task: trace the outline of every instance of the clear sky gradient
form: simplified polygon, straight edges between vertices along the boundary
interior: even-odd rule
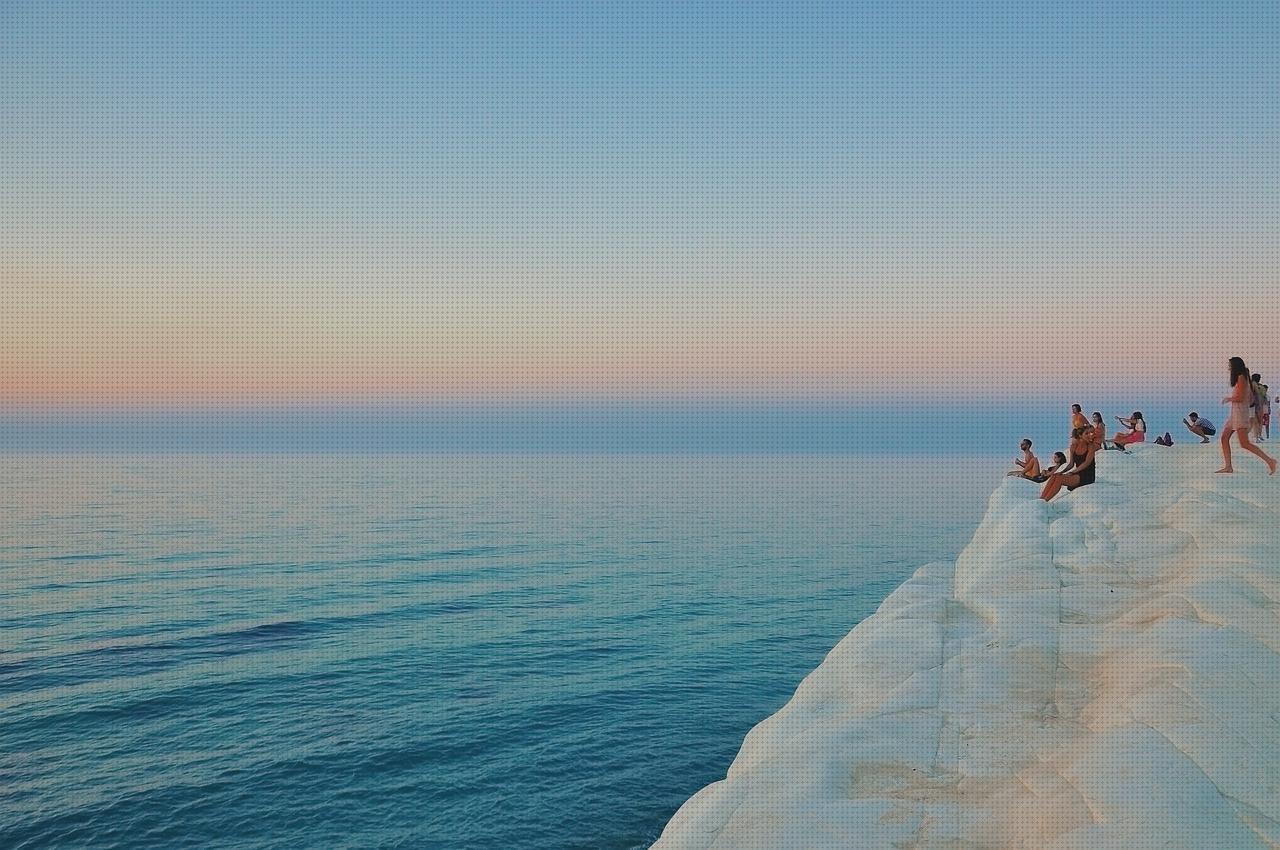
[[[23,415],[284,409],[330,410],[689,405],[730,409],[871,408],[909,398],[1054,399],[1086,393],[1119,398],[1217,392],[1232,353],[1265,372],[1280,365],[1280,13],[1274,3],[677,3],[211,4],[8,2],[0,8],[0,404]]]

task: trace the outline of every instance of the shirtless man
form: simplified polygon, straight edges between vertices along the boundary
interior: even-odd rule
[[[1007,477],[1021,477],[1033,480],[1040,476],[1041,471],[1038,459],[1032,451],[1032,441],[1028,439],[1023,439],[1020,444],[1023,455],[1021,459],[1015,459],[1014,463],[1018,468],[1007,473]]]

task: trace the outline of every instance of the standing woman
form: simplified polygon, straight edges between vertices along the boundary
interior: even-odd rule
[[[1041,493],[1041,498],[1049,502],[1065,485],[1069,491],[1095,482],[1095,452],[1091,438],[1091,429],[1088,425],[1074,428],[1070,447],[1070,464],[1062,471],[1051,474]]]
[[[1223,403],[1230,403],[1230,412],[1222,432],[1221,443],[1225,466],[1217,473],[1233,473],[1230,443],[1230,438],[1233,432],[1238,435],[1240,446],[1265,461],[1272,475],[1276,474],[1277,462],[1249,440],[1249,432],[1251,421],[1252,384],[1249,371],[1241,358],[1232,356],[1229,361],[1230,379],[1232,393],[1222,399]]]

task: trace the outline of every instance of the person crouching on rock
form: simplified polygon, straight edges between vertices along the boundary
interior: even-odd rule
[[[1015,459],[1014,463],[1018,468],[1008,472],[1006,477],[1021,477],[1034,480],[1040,473],[1040,465],[1038,459],[1032,451],[1032,441],[1028,439],[1023,439],[1020,445],[1023,455],[1021,459]]]
[[[1050,501],[1065,486],[1069,491],[1094,483],[1095,477],[1095,451],[1089,438],[1090,426],[1084,426],[1073,429],[1071,443],[1069,447],[1071,459],[1065,469],[1051,474],[1042,491],[1040,497],[1046,501]]]
[[[1211,421],[1206,418],[1201,417],[1195,411],[1189,414],[1189,420],[1184,418],[1183,423],[1187,429],[1201,438],[1201,443],[1206,444],[1210,442],[1209,438],[1217,433],[1216,427]]]

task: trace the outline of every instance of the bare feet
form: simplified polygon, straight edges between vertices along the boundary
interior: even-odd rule
[[[1225,467],[1216,471],[1217,474],[1231,474],[1235,471],[1230,467]]]
[[[1273,459],[1269,462],[1270,471],[1268,475],[1275,475],[1277,470],[1277,461]]]

